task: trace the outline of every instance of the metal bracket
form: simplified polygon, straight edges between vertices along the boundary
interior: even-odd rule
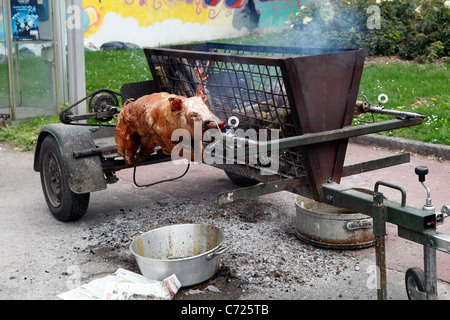
[[[383,202],[386,209],[385,216],[386,221],[396,225],[403,229],[409,230],[420,235],[423,238],[426,232],[435,230],[436,226],[436,215],[432,213],[406,205],[402,206],[394,201],[386,200]],[[322,185],[323,201],[334,206],[346,208],[367,215],[372,216],[372,210],[373,196],[354,189],[343,187],[335,183]]]
[[[221,205],[233,202],[239,200],[247,199],[276,192],[286,190],[292,190],[299,187],[306,182],[301,182],[301,178],[294,179],[290,179],[260,184],[251,187],[243,188],[221,193],[218,194],[217,199],[218,204]]]
[[[401,154],[387,157],[369,161],[347,166],[344,167],[342,173],[342,177],[353,175],[380,169],[396,165],[398,165],[410,162],[410,153],[405,153]]]

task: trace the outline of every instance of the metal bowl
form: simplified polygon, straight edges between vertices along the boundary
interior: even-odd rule
[[[212,277],[218,270],[220,263],[220,256],[228,247],[223,246],[224,235],[221,229],[210,225],[194,224],[179,224],[156,229],[140,234],[133,238],[129,248],[135,257],[141,273],[147,278],[157,280],[162,280],[170,275],[175,274],[183,287],[189,286],[203,282]]]
[[[373,234],[373,218],[356,212],[322,203],[317,202],[311,199],[299,196],[296,201],[296,235],[304,241],[320,247],[336,249],[357,249],[369,247],[375,245],[375,238]]]

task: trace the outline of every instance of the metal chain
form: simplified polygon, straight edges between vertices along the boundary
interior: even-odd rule
[[[76,106],[88,99],[102,92],[105,92],[121,96],[121,94],[112,90],[108,89],[98,89],[70,106],[68,108],[61,111],[60,114],[59,119],[60,117],[61,122],[65,123],[62,119],[65,114]],[[79,125],[83,125],[92,126],[91,124],[73,123],[70,122],[66,124]]]

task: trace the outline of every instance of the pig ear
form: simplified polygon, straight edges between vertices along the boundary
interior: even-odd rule
[[[174,97],[172,97],[168,99],[170,103],[170,107],[173,112],[177,112],[181,111],[182,107],[182,100],[178,98]]]
[[[202,85],[200,84],[199,84],[196,91],[196,96],[201,97],[204,103],[206,100],[206,96],[205,91]]]

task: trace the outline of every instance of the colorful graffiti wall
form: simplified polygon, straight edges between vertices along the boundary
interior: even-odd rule
[[[250,32],[247,28],[236,28],[236,19],[248,19],[248,15],[244,13],[247,1],[254,1],[253,9],[256,9],[258,16],[258,30],[265,30],[282,27],[290,14],[297,11],[301,4],[301,0],[116,0],[112,1],[104,0],[83,0],[85,40],[93,46],[99,47],[104,43],[110,41],[122,41],[134,43],[140,46],[150,46],[191,41],[198,41],[240,36]]]

